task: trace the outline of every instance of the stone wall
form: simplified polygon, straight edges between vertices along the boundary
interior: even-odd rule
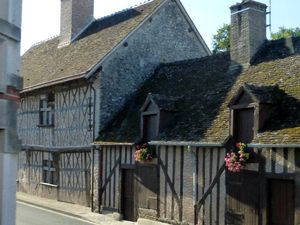
[[[100,129],[104,127],[123,106],[130,97],[140,86],[145,80],[151,76],[160,63],[167,63],[186,59],[199,58],[209,54],[205,45],[199,38],[193,29],[180,9],[177,2],[169,0],[165,3],[130,36],[102,63],[102,70],[98,79],[100,79],[100,87],[98,95],[100,98]]]

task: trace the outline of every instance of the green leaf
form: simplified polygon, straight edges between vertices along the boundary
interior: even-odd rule
[[[216,34],[214,35],[213,36],[213,43],[212,41],[213,49],[213,53],[223,52],[225,51],[229,51],[230,47],[230,25],[226,24],[223,25],[223,26],[218,29]]]

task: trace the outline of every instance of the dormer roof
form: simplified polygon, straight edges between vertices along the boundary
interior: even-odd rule
[[[266,86],[262,85],[256,85],[246,83],[241,86],[236,94],[231,100],[228,105],[229,107],[236,104],[242,95],[245,93],[250,97],[253,103],[262,104],[278,104],[281,99],[282,99],[283,95],[283,91],[279,89],[279,86],[277,85]]]
[[[179,99],[171,96],[165,96],[165,95],[149,93],[143,105],[140,110],[141,112],[145,111],[150,102],[151,102],[160,110],[164,111],[168,111],[172,112],[177,111],[177,107],[176,104],[178,100]]]

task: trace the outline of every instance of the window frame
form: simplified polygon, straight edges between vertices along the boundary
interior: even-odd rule
[[[153,136],[150,138],[156,138],[159,134],[162,131],[167,127],[172,120],[173,120],[174,116],[175,109],[171,110],[167,108],[165,110],[164,108],[159,106],[159,105],[153,98],[153,94],[149,93],[143,105],[140,110],[140,137],[142,141],[147,142],[153,140],[149,138],[149,136]],[[145,124],[145,121],[149,121],[147,119],[148,116],[150,118],[151,116],[155,116],[155,119],[152,119],[152,123],[154,128],[152,132],[149,132],[154,135],[149,135],[147,131],[148,131],[147,124]],[[164,100],[168,100],[168,98],[164,98]]]
[[[156,116],[155,121],[156,130],[154,131],[156,136],[159,134],[160,126],[160,111],[158,110],[156,111],[153,110],[149,111],[145,111],[141,113],[141,133],[142,139],[144,142],[148,142],[152,140],[148,140],[148,135],[145,130],[147,129],[145,122],[145,118],[149,116]]]
[[[55,104],[55,95],[52,93],[50,93],[46,95],[42,95],[40,98],[39,105],[39,122],[38,126],[43,127],[53,127],[55,122],[54,114]]]
[[[236,126],[235,121],[236,115],[235,115],[237,111],[244,109],[253,109],[253,136],[252,141],[255,136],[256,136],[258,132],[259,122],[259,104],[254,102],[247,104],[240,104],[234,105],[234,104],[230,106],[230,134],[235,140],[236,134],[235,135]]]
[[[59,173],[58,172],[58,155],[54,153],[50,153],[49,151],[48,156],[49,157],[45,158],[43,156],[42,165],[42,182],[40,182],[41,184],[51,186],[58,187],[59,178],[58,177]]]

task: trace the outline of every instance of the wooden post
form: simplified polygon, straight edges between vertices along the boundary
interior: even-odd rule
[[[299,148],[295,148],[295,183],[295,223],[293,224],[299,224],[300,222],[300,150]]]
[[[197,225],[198,223],[198,216],[199,212],[197,204],[195,204],[194,207],[194,225]]]

